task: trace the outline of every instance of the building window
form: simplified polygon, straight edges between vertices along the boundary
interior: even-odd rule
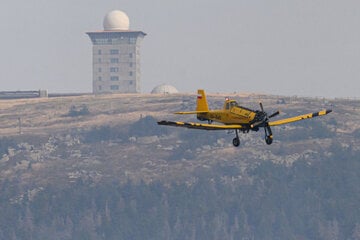
[[[119,50],[117,49],[111,49],[110,52],[111,55],[115,55],[119,54]]]
[[[129,81],[129,84],[132,85],[134,84],[134,81]]]
[[[133,72],[131,70],[129,73],[129,76],[133,76]]]
[[[131,61],[129,64],[129,67],[133,67],[133,63]]]
[[[112,90],[119,90],[119,86],[117,85],[111,85],[110,88]]]
[[[98,68],[98,72],[102,72],[102,69],[100,68]]]
[[[98,81],[102,81],[102,77],[100,75],[98,78]]]
[[[119,63],[119,58],[111,58],[110,61],[112,63]]]
[[[129,58],[133,58],[133,53],[129,53]]]
[[[98,55],[101,55],[102,53],[101,49],[98,50]]]
[[[101,63],[102,62],[101,58],[98,58],[98,62]]]
[[[130,37],[129,40],[129,44],[133,44],[136,43],[136,38],[134,37]]]
[[[102,90],[102,86],[98,86],[98,90],[101,91]]]
[[[110,72],[119,72],[119,68],[117,67],[111,67],[110,70]]]
[[[117,76],[111,76],[110,79],[112,81],[119,81],[119,77]]]
[[[109,39],[103,38],[99,38],[94,40],[94,45],[103,45],[111,43],[111,40]]]

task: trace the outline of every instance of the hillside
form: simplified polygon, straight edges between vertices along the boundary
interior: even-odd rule
[[[194,121],[194,116],[175,116],[171,112],[194,110],[196,95],[145,95],[126,94],[4,101],[0,101],[0,190],[0,239],[42,239],[50,234],[55,239],[220,239],[265,239],[335,239],[360,239],[360,213],[358,208],[360,171],[360,102],[355,100],[285,97],[249,94],[232,95],[240,104],[258,110],[258,101],[262,101],[267,112],[282,111],[278,118],[330,108],[334,111],[329,115],[280,127],[273,128],[275,142],[269,146],[265,144],[262,131],[240,135],[241,145],[238,149],[230,144],[235,133],[181,129],[156,125],[156,121],[164,119]],[[210,108],[221,108],[225,95],[217,94],[208,96]]]

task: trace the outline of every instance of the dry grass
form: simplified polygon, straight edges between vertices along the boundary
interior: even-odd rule
[[[123,94],[117,95],[84,96],[41,99],[0,100],[0,136],[14,136],[19,134],[19,117],[21,118],[22,132],[29,138],[23,140],[33,146],[39,135],[46,135],[44,142],[40,143],[31,151],[18,151],[15,156],[6,156],[0,163],[2,167],[0,178],[12,177],[17,172],[22,172],[22,178],[45,183],[53,179],[64,182],[73,181],[75,177],[90,178],[94,176],[98,179],[117,178],[123,181],[130,179],[135,181],[142,180],[149,182],[158,179],[191,179],[192,173],[196,171],[209,171],[213,166],[222,165],[229,165],[243,169],[257,161],[269,160],[280,163],[290,164],[309,149],[316,151],[329,148],[332,139],[323,139],[318,143],[313,139],[295,142],[276,142],[271,146],[267,146],[257,133],[251,133],[240,136],[242,142],[240,148],[234,148],[231,144],[232,136],[225,135],[217,142],[210,142],[205,146],[188,149],[184,149],[186,139],[179,140],[178,136],[180,132],[192,130],[172,128],[168,136],[161,136],[155,141],[137,138],[135,142],[125,140],[117,142],[99,142],[92,144],[79,143],[70,146],[66,144],[76,136],[71,135],[71,129],[87,129],[97,126],[113,126],[130,125],[142,117],[150,115],[157,119],[182,120],[195,121],[194,115],[180,116],[171,114],[176,111],[191,110],[195,109],[196,94],[161,95],[139,94]],[[210,108],[221,107],[225,96],[229,96],[239,101],[241,105],[255,109],[259,109],[258,102],[262,101],[266,110],[270,112],[280,109],[284,112],[283,117],[298,113],[312,112],[326,108],[333,108],[334,112],[320,120],[329,125],[336,121],[336,126],[331,125],[338,134],[338,138],[345,139],[342,134],[347,134],[360,128],[360,117],[359,102],[335,101],[328,103],[321,99],[286,98],[286,104],[276,104],[279,97],[250,94],[209,94],[208,99]],[[85,105],[89,110],[89,114],[83,116],[73,117],[67,116],[71,107]],[[174,152],[190,150],[194,159],[175,159]],[[65,135],[71,136],[55,139],[57,143],[53,146],[50,138]],[[350,143],[360,145],[359,139],[349,139]],[[35,154],[40,156],[39,160],[33,160],[31,156]],[[24,169],[32,162],[31,170]],[[277,133],[289,129],[277,129]],[[56,148],[65,143],[62,150]],[[297,125],[291,125],[294,129]]]

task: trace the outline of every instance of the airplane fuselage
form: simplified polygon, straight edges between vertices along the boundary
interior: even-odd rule
[[[248,126],[250,129],[250,125],[256,122],[260,122],[264,120],[265,119],[265,115],[263,112],[259,111],[254,111],[250,109],[239,106],[233,106],[228,108],[227,110],[225,105],[224,109],[220,110],[210,110],[209,112],[205,113],[198,113],[197,115],[197,119],[201,121],[217,122],[225,124],[239,124],[244,126]]]

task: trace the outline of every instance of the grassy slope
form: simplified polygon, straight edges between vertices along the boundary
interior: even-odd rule
[[[155,120],[165,119],[195,121],[194,116],[177,116],[170,113],[177,111],[194,110],[196,95],[143,95],[127,94],[125,95],[110,95],[39,99],[0,101],[0,131],[3,138],[11,139],[15,142],[10,147],[10,151],[6,151],[7,147],[3,142],[5,154],[0,161],[0,177],[4,179],[13,177],[15,173],[23,179],[32,179],[38,186],[55,179],[66,184],[78,178],[84,178],[96,181],[105,181],[111,179],[122,181],[129,179],[148,182],[158,179],[185,179],[200,171],[207,171],[216,165],[233,166],[243,169],[250,164],[265,160],[287,164],[291,164],[298,159],[306,157],[310,160],[315,160],[325,152],[331,153],[330,147],[334,142],[358,147],[358,139],[351,134],[360,127],[360,118],[359,103],[343,100],[306,99],[285,97],[286,104],[276,104],[281,97],[258,95],[231,95],[243,105],[254,109],[258,109],[258,101],[262,101],[267,111],[272,112],[278,109],[282,111],[281,118],[301,113],[313,112],[326,108],[333,108],[334,112],[327,116],[281,127],[274,128],[275,143],[268,147],[263,140],[263,131],[241,135],[241,148],[235,148],[230,144],[234,135],[219,131],[214,132],[163,127],[155,125]],[[71,117],[67,115],[71,106],[80,107],[85,105],[89,110],[89,114],[83,116]],[[222,108],[224,95],[210,95],[207,100],[212,108]],[[153,119],[142,125],[138,122],[150,115]],[[19,135],[18,120],[21,116],[22,130],[23,134]]]

